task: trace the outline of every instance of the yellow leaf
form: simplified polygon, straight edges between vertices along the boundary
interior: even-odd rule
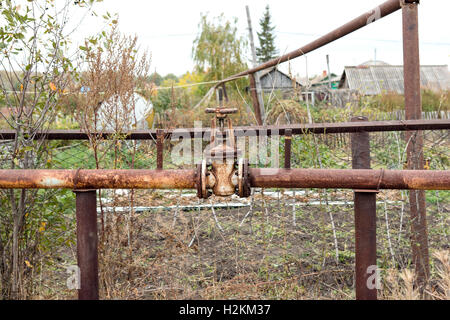
[[[55,83],[54,85],[51,81],[49,84],[50,88],[52,91],[56,91],[57,89],[55,85]]]
[[[425,162],[424,168],[425,170],[429,170],[430,168],[430,159],[426,159]]]
[[[39,229],[39,232],[43,232],[45,230],[46,222],[41,222],[41,225]]]
[[[29,261],[27,260],[25,260],[25,263],[27,267],[32,268],[33,268],[33,267]]]
[[[147,123],[149,129],[153,128],[153,124],[155,115],[155,110],[152,108],[151,112],[147,115],[145,119]]]

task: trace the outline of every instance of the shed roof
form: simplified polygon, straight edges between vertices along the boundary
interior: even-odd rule
[[[270,67],[272,68],[268,68],[261,71],[259,73],[260,78],[262,78],[268,76],[269,74],[273,72],[277,72],[281,74],[283,76],[291,80],[294,79],[285,73],[281,71],[276,67]],[[297,81],[296,81],[298,86],[301,86],[301,84]]]
[[[401,94],[404,92],[403,66],[387,65],[361,65],[359,66],[349,66],[345,67],[343,74],[341,78],[339,87],[342,88],[347,80],[348,88],[353,90],[357,90],[367,95],[376,95],[385,92],[395,92]],[[435,91],[448,90],[450,87],[450,75],[447,65],[425,65],[420,67],[421,77],[421,86]]]

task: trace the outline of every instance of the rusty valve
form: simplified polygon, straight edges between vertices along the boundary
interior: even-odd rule
[[[224,128],[225,119],[228,114],[237,113],[237,108],[225,108],[220,105],[218,108],[207,108],[205,113],[214,113],[216,117],[212,119],[211,130],[211,143],[205,152],[205,157],[202,162],[197,167],[197,194],[199,198],[207,199],[211,194],[210,188],[215,195],[222,196],[230,196],[237,193],[240,197],[248,197],[250,194],[250,186],[248,180],[248,161],[243,159],[239,159],[241,151],[236,147],[234,133],[230,118],[227,122],[228,126]],[[219,128],[216,128],[216,121],[219,121]]]
[[[237,168],[235,159],[227,159],[223,161],[213,159],[209,164],[206,159],[203,159],[202,163],[197,166],[196,180],[197,190],[197,195],[199,198],[206,199],[213,193],[219,196],[229,196],[236,194],[240,197],[250,197],[251,189],[249,179],[248,160],[246,159],[240,158],[237,163]]]

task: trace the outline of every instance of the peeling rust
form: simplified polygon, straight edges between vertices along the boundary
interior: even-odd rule
[[[227,160],[226,162],[218,161],[214,161],[212,164],[212,168],[211,172],[215,178],[215,184],[213,188],[213,194],[220,196],[229,196],[235,194],[236,185],[232,183],[232,178],[235,173],[235,166],[233,160]]]
[[[450,190],[450,170],[441,171],[435,170],[385,170],[380,181],[381,170],[351,169],[288,169],[266,168],[261,169],[249,168],[249,181],[251,187],[307,188],[375,189],[392,189],[443,190]],[[74,177],[78,171],[77,189],[115,189],[120,188],[127,189],[196,189],[196,174],[194,169],[188,170],[20,170],[2,169],[0,173],[0,188],[10,189],[15,188],[62,188],[71,189],[75,188]]]
[[[195,170],[0,170],[0,188],[41,188],[46,189],[50,188],[81,189],[116,189],[120,188],[129,189],[195,189]]]
[[[55,178],[49,177],[47,177],[41,180],[41,184],[49,188],[56,187],[64,182],[65,181],[61,180]]]
[[[252,187],[305,188],[331,188],[354,189],[393,189],[441,190],[450,190],[450,171],[410,170],[384,170],[384,173],[380,170],[356,169],[357,170],[341,169],[250,169],[250,182]],[[379,178],[382,173],[382,179]]]

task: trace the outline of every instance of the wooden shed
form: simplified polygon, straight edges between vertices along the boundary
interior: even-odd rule
[[[284,92],[293,90],[301,87],[300,83],[293,79],[289,76],[279,70],[275,67],[261,71],[259,74],[261,86],[263,92],[270,92],[273,90],[280,90]]]

